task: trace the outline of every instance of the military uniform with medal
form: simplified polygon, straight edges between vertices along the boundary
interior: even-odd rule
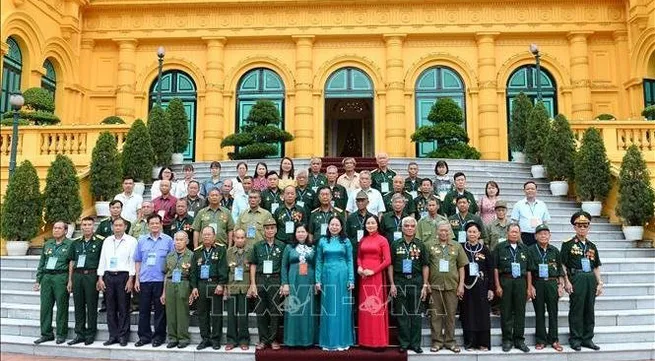
[[[241,248],[234,246],[229,248],[227,252],[227,259],[229,270],[229,279],[227,287],[228,295],[226,304],[227,310],[227,344],[246,346],[250,344],[250,337],[248,327],[248,301],[247,294],[250,283],[250,272],[249,261],[252,251],[252,246],[245,246]]]
[[[377,190],[382,194],[386,194],[392,190],[392,183],[393,179],[397,174],[396,172],[389,168],[386,169],[386,171],[382,171],[379,167],[371,172],[371,179],[372,183],[371,187]]]
[[[386,210],[392,210],[392,199],[393,195],[397,193],[403,196],[406,200],[404,210],[406,214],[411,216],[416,217],[417,212],[417,208],[412,195],[408,192],[403,190],[402,192],[396,192],[392,191],[385,194],[384,193],[383,200]]]
[[[337,184],[330,186],[329,184],[328,187],[330,188],[332,195],[332,199],[331,203],[333,207],[341,209],[346,209],[348,201],[348,193],[344,186]]]
[[[186,247],[182,253],[174,250],[167,255],[165,262],[165,271],[166,275],[165,288],[165,303],[167,327],[169,340],[168,348],[172,348],[176,346],[179,348],[184,348],[190,343],[189,324],[189,296],[191,292],[189,279],[193,262],[194,253]]]
[[[403,210],[400,216],[399,216],[392,210],[383,214],[380,220],[380,233],[387,238],[390,245],[397,240],[402,239],[402,235],[401,222],[403,218],[404,218],[410,215]]]
[[[294,238],[295,226],[302,224],[306,226],[309,222],[307,213],[305,209],[296,203],[290,209],[284,204],[277,209],[273,216],[277,224],[277,228],[276,239],[287,244]]]
[[[460,214],[451,215],[453,216],[448,217],[448,221],[450,224],[453,232],[454,238],[458,243],[463,244],[466,242],[466,232],[464,229],[464,225],[469,222],[473,222],[477,224],[482,225],[483,223],[480,217],[473,214],[469,211],[463,218]],[[486,232],[482,226],[481,231],[480,240],[486,240]]]
[[[187,235],[190,241],[187,243],[187,247],[189,250],[193,250],[193,229],[194,217],[188,212],[181,218],[176,214],[172,221],[170,231],[168,234],[170,237],[174,238],[175,233],[179,231],[184,231]]]
[[[193,220],[193,224],[192,227],[194,231],[200,233],[204,227],[211,226],[215,232],[215,240],[219,243],[228,246],[230,232],[234,230],[235,223],[229,210],[230,209],[220,206],[214,210],[210,207],[206,207],[199,211]],[[174,220],[173,225],[176,224]]]
[[[330,207],[326,210],[324,210],[320,207],[319,207],[311,211],[309,218],[309,227],[308,231],[313,238],[313,242],[318,245],[320,238],[326,236],[328,231],[328,224],[331,218],[336,216],[341,218],[342,221],[345,225],[345,215],[344,211],[340,208],[334,207]]]
[[[73,296],[75,308],[75,332],[77,337],[87,342],[94,342],[97,332],[97,310],[99,294],[96,288],[97,278],[98,280],[97,272],[103,241],[100,236],[93,234],[89,240],[85,240],[83,236],[76,239],[72,242],[72,248],[74,265],[73,274]]]
[[[100,236],[103,240],[113,234],[113,221],[115,220],[108,216],[99,223],[95,233]],[[125,234],[130,234],[131,222],[125,220],[126,227]],[[137,237],[139,236],[134,236]]]
[[[305,187],[303,190],[299,185],[296,189],[296,205],[300,206],[307,210],[311,210],[318,206],[318,200],[317,193],[308,187]]]
[[[283,204],[283,192],[276,188],[274,192],[269,188],[268,188],[261,192],[261,206],[272,214]]]

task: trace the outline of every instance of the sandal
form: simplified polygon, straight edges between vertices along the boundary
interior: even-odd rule
[[[245,351],[249,350],[249,345],[242,345],[240,346],[241,350]]]
[[[430,348],[430,352],[435,352],[435,353],[439,351],[442,347],[436,346],[434,346]]]
[[[541,350],[544,349],[545,345],[540,343],[539,343],[535,345],[535,349],[537,350]]]
[[[271,348],[274,350],[280,350],[281,347],[279,343],[278,342],[274,342],[271,344]]]
[[[256,350],[262,350],[267,348],[267,345],[263,343],[258,343],[256,346]]]
[[[455,346],[448,347],[447,349],[455,353],[460,353],[461,351],[459,347],[455,345]]]
[[[561,352],[563,351],[563,347],[561,346],[559,342],[555,342],[551,345],[556,351]]]
[[[227,344],[225,347],[225,351],[229,351],[233,349],[234,349],[235,346],[232,344]]]

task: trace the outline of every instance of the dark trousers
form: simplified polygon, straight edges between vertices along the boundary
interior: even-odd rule
[[[535,312],[536,324],[536,344],[551,344],[558,341],[558,302],[559,298],[558,291],[558,282],[556,279],[544,280],[536,278],[534,285],[536,292],[536,298],[532,301]],[[548,312],[548,333],[546,333],[545,314],[546,308]]]
[[[202,341],[209,342],[213,345],[219,345],[222,337],[223,321],[223,300],[222,296],[216,295],[215,292],[217,285],[213,279],[211,283],[205,280],[199,280],[198,287],[199,296],[197,304],[198,325]]]
[[[530,246],[537,243],[536,241],[535,234],[533,233],[522,232],[521,235],[521,239],[523,243],[527,246]]]
[[[501,312],[502,343],[510,343],[516,346],[520,343],[525,341],[524,335],[525,323],[525,313],[527,293],[526,292],[526,281],[525,277],[517,278],[509,278],[502,276],[500,281],[503,291],[500,308]]]
[[[257,275],[258,297],[255,301],[256,303],[255,312],[257,316],[257,325],[260,343],[268,345],[277,342],[280,322],[282,318],[282,314],[278,306],[281,305],[282,299],[279,292],[280,282],[279,275],[273,275],[268,278],[262,275]]]
[[[91,270],[91,273],[85,274],[77,272],[73,274],[73,293],[75,317],[75,332],[77,337],[86,340],[95,340],[97,329],[97,309],[99,294],[96,288],[97,274],[95,270]]]
[[[140,283],[139,301],[140,307],[139,312],[138,335],[140,340],[145,343],[155,340],[164,342],[166,338],[166,320],[165,309],[160,300],[162,294],[164,282],[144,282]],[[154,318],[153,322],[154,330],[154,335],[150,323],[151,308],[154,303]]]
[[[417,348],[421,346],[421,341],[422,319],[420,311],[421,301],[420,297],[423,283],[423,278],[415,274],[413,279],[408,279],[402,275],[394,275],[394,280],[397,287],[397,295],[393,303],[394,307],[394,315],[398,325],[398,339],[401,348]]]
[[[464,345],[470,345],[471,348],[477,348],[486,347],[487,349],[491,349],[490,334],[490,330],[482,331],[471,331],[464,329],[463,331]]]
[[[41,336],[46,337],[53,337],[52,321],[53,315],[53,308],[55,304],[57,305],[56,322],[56,337],[65,339],[68,334],[68,317],[69,295],[66,288],[68,278],[67,273],[49,274],[45,273],[41,282],[40,302],[41,300],[40,313]]]
[[[569,344],[573,346],[583,344],[592,341],[594,335],[595,319],[595,314],[594,309],[595,303],[597,283],[595,276],[593,272],[585,273],[580,272],[573,275],[570,278],[574,291],[570,296],[570,307],[568,316],[570,333],[569,338]]]
[[[130,322],[129,315],[129,294],[125,290],[126,285],[129,278],[128,272],[118,272],[114,273],[106,272],[104,276],[104,280],[106,287],[104,295],[106,299],[107,309],[107,319],[109,335],[109,339],[122,339],[129,340],[129,335]]]
[[[241,293],[237,293],[231,295],[227,300],[226,306],[227,310],[227,344],[234,344],[247,345],[250,343],[250,339],[248,327],[248,316],[247,312],[248,306],[248,300],[245,294]]]

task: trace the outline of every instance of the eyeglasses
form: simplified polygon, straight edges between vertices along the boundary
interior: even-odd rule
[[[576,223],[576,226],[580,228],[587,229],[585,228],[589,228],[589,224],[585,223]]]

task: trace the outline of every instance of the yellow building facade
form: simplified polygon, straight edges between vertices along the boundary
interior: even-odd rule
[[[384,150],[394,157],[414,157],[430,150],[409,141],[417,126],[424,123],[431,104],[439,97],[451,97],[463,107],[468,135],[484,159],[508,159],[508,115],[513,96],[522,90],[534,97],[538,78],[551,113],[561,113],[573,120],[590,120],[604,112],[621,119],[636,119],[646,105],[655,102],[655,0],[595,0],[532,2],[503,1],[423,1],[265,0],[2,0],[1,29],[3,64],[3,93],[38,86],[48,87],[55,94],[56,112],[64,125],[97,124],[106,116],[117,115],[129,122],[146,116],[156,96],[158,69],[157,47],[164,46],[162,89],[164,102],[174,96],[183,96],[190,118],[192,141],[186,157],[197,161],[225,159],[229,150],[220,148],[221,139],[234,132],[256,99],[273,99],[284,118],[283,127],[296,137],[279,153],[294,157],[356,155],[369,156]],[[529,45],[539,44],[542,73],[538,77]]]

